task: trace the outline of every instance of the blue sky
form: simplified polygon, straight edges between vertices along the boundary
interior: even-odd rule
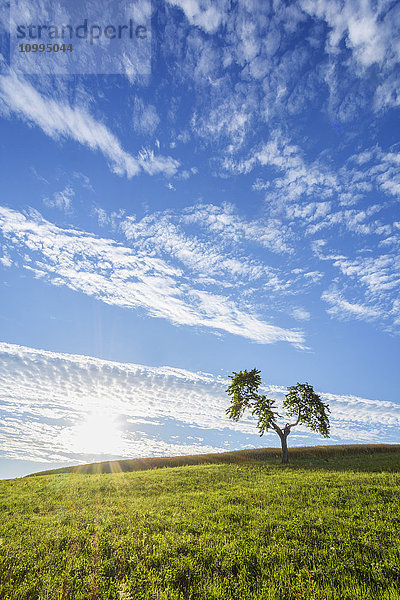
[[[400,319],[400,166],[399,109],[400,7],[399,3],[322,0],[291,2],[176,0],[151,4],[133,2],[136,18],[147,18],[152,39],[141,65],[128,42],[112,48],[118,68],[95,73],[87,41],[70,73],[59,74],[56,57],[37,56],[28,66],[17,55],[11,34],[11,55],[4,34],[14,26],[4,8],[0,86],[0,154],[2,199],[0,203],[0,437],[1,475],[11,477],[47,467],[116,457],[170,455],[279,444],[275,433],[259,438],[251,418],[235,425],[225,418],[227,377],[234,369],[261,368],[267,391],[280,401],[286,386],[308,380],[331,406],[332,435],[328,443],[399,442],[400,406],[398,375]],[[324,440],[299,427],[290,437],[291,445],[316,444]],[[19,0],[18,9],[33,7]]]

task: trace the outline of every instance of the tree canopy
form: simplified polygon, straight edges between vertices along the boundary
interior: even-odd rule
[[[300,424],[304,425],[325,437],[329,437],[329,408],[314,391],[313,386],[308,383],[298,383],[294,386],[288,387],[283,403],[286,415],[297,419],[292,423],[286,423],[283,428],[278,425],[277,418],[284,418],[279,415],[273,399],[268,398],[263,394],[258,393],[261,383],[260,370],[255,368],[250,371],[245,370],[233,373],[230,377],[233,381],[226,391],[231,397],[231,405],[225,412],[233,421],[238,421],[248,408],[257,419],[257,426],[261,436],[270,429],[274,429],[281,439],[282,451],[282,463],[288,463],[287,438],[292,428]]]

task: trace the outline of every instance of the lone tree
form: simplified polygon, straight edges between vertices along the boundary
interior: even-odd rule
[[[280,437],[282,449],[282,464],[288,464],[288,457],[287,438],[293,428],[299,424],[303,424],[325,437],[329,437],[329,408],[314,391],[312,386],[307,383],[288,387],[288,391],[283,402],[284,409],[288,417],[296,417],[295,423],[287,423],[283,428],[279,427],[276,421],[277,417],[282,418],[278,413],[275,406],[275,401],[258,392],[261,382],[260,371],[255,368],[250,371],[244,370],[230,376],[232,382],[226,391],[231,397],[231,406],[226,410],[226,414],[235,421],[239,419],[248,407],[258,419],[257,426],[261,436],[272,427]]]

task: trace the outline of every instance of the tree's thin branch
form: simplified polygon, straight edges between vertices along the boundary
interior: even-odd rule
[[[289,430],[293,427],[297,426],[298,425],[300,421],[301,414],[300,411],[296,422],[292,424],[288,424],[287,426],[289,429]]]

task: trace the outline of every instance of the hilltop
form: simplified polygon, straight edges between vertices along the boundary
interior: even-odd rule
[[[217,453],[167,457],[141,458],[99,462],[65,467],[37,472],[29,475],[27,477],[66,473],[90,474],[128,472],[173,467],[206,464],[249,464],[261,461],[280,463],[281,448],[259,448]],[[356,456],[362,456],[380,453],[395,453],[400,452],[400,444],[354,444],[350,445],[335,445],[296,447],[289,449],[289,459],[296,462],[311,459],[325,459]]]
[[[280,465],[277,450],[249,451],[217,455],[218,460],[237,460],[228,464],[201,464],[153,469],[145,462],[140,465],[147,471],[95,474],[93,465],[88,469],[89,475],[73,471],[43,476],[0,481],[0,597],[9,600],[37,600],[44,598],[59,600],[334,600],[388,600],[400,598],[399,570],[400,446],[328,446],[322,448],[292,449],[292,466]],[[187,456],[168,460],[185,460]]]

